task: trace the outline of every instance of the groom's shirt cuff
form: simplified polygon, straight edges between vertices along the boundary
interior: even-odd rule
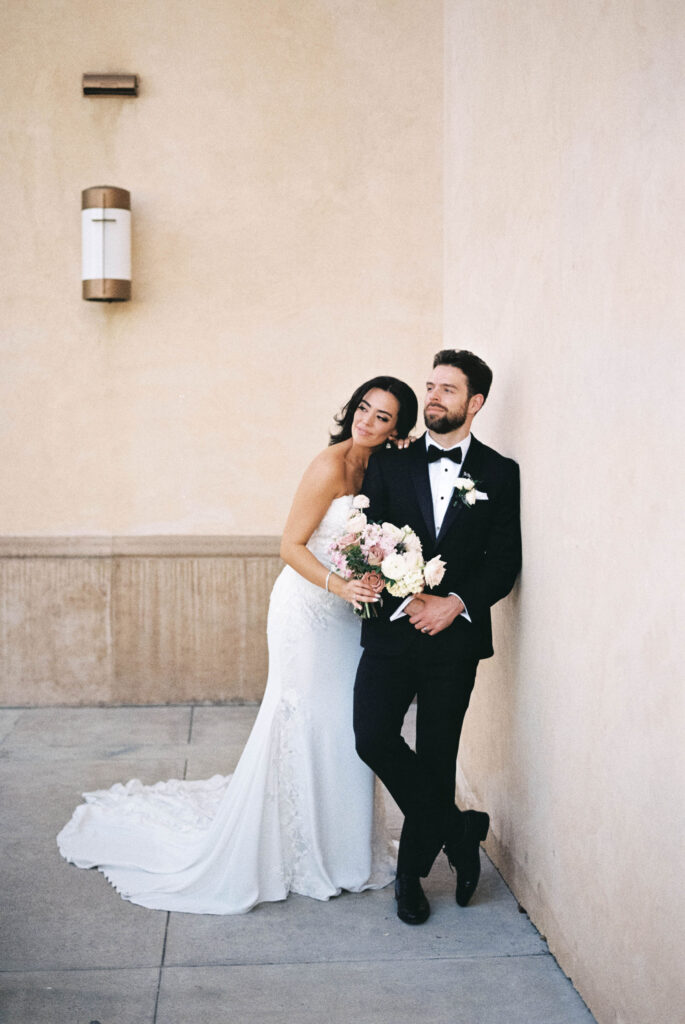
[[[395,621],[406,616],[405,607],[418,595],[411,595],[406,598],[390,617],[390,621]],[[465,606],[463,611],[459,617],[464,617],[468,622],[472,622],[472,621]],[[462,600],[457,593],[451,592],[449,596],[457,596],[461,600]]]

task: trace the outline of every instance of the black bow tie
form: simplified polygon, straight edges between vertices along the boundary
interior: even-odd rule
[[[449,450],[443,450],[433,445],[428,445],[427,454],[428,464],[444,458],[450,459],[452,461],[459,464],[462,462],[462,451],[459,446]]]

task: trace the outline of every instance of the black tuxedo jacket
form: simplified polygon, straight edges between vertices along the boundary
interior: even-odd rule
[[[422,437],[405,450],[384,449],[371,456],[361,491],[369,498],[368,519],[379,522],[388,521],[398,526],[409,525],[419,536],[426,562],[438,553],[447,565],[441,584],[425,593],[441,596],[456,593],[462,598],[472,622],[460,615],[450,627],[433,637],[422,635],[405,617],[390,623],[389,618],[402,601],[384,592],[379,617],[363,621],[362,644],[369,652],[400,653],[413,644],[420,643],[427,657],[485,658],[493,655],[490,607],[510,592],[520,568],[521,550],[518,465],[472,437],[460,474],[470,476],[489,498],[467,507],[454,491],[439,533],[436,538],[425,441]]]

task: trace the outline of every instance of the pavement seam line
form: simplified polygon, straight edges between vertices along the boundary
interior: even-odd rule
[[[161,987],[163,968],[164,970],[167,939],[171,912],[167,912],[161,959],[159,969],[157,987],[152,1024],[157,1024],[157,1019],[158,1009]]]
[[[440,962],[496,960],[519,959],[528,959],[546,957],[555,958],[548,951],[539,953],[487,955],[483,956],[471,955],[442,957],[414,956],[354,960],[286,961],[279,960],[273,961],[225,962],[217,963],[203,962],[191,963],[163,964],[165,971],[213,968],[223,968],[295,967],[367,964],[384,964],[390,962]],[[95,966],[91,967],[75,967],[69,968],[51,967],[24,969],[0,969],[0,978],[4,975],[31,974],[50,974],[115,972],[119,971],[132,972],[142,972],[154,970],[153,966],[147,967],[125,966]]]
[[[417,956],[411,953],[401,956],[392,954],[384,958],[306,960],[240,961],[228,961],[214,962],[200,961],[181,963],[164,964],[166,970],[201,968],[245,967],[250,968],[289,966],[318,966],[368,964],[376,963],[380,964],[399,961],[424,962],[481,961],[491,960],[526,959],[549,957],[554,959],[549,951],[526,953],[510,953],[477,955],[471,954],[443,956]]]

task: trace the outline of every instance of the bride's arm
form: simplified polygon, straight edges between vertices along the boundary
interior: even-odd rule
[[[346,581],[334,573],[329,574],[329,567],[322,564],[306,546],[309,539],[322,520],[332,501],[340,494],[340,473],[336,466],[322,453],[307,469],[297,489],[283,532],[280,549],[280,557],[297,572],[310,582],[325,589],[328,576],[328,590],[355,605],[376,599],[374,592],[359,580]]]

